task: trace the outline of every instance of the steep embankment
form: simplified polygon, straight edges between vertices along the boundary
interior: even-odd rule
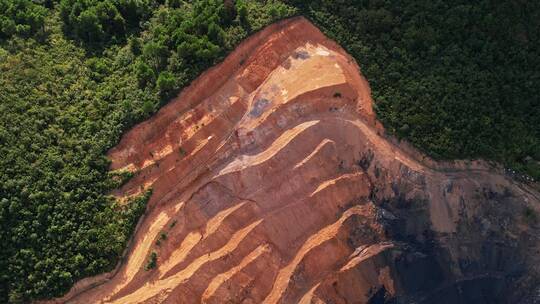
[[[409,148],[397,145],[383,135],[384,131],[374,118],[369,87],[354,60],[304,18],[294,18],[274,24],[246,40],[222,63],[205,73],[153,117],[132,129],[110,153],[113,169],[128,169],[139,173],[114,194],[121,198],[137,194],[151,186],[153,190],[147,213],[139,227],[125,260],[114,274],[93,280],[102,284],[90,288],[87,279],[57,302],[90,303],[384,303],[384,299],[395,297],[420,303],[503,303],[510,299],[518,301],[538,283],[539,236],[538,227],[525,221],[522,210],[526,207],[539,211],[539,195],[532,190],[515,185],[503,175],[493,173],[482,163],[435,163]],[[144,270],[151,252],[157,252],[157,267]]]

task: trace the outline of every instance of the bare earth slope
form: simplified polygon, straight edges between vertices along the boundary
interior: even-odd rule
[[[515,183],[481,163],[436,163],[384,136],[384,131],[374,118],[369,87],[353,58],[303,18],[292,18],[270,26],[242,43],[225,61],[204,74],[153,117],[132,129],[110,153],[112,168],[138,171],[137,175],[114,194],[121,198],[137,194],[150,186],[153,190],[147,213],[138,228],[126,257],[116,272],[84,280],[76,285],[68,295],[56,302],[83,303],[384,303],[390,299],[398,303],[533,303],[538,295],[539,253],[540,247],[538,227],[523,216],[526,206],[540,212],[539,194]],[[152,250],[158,255],[156,269],[144,270]]]

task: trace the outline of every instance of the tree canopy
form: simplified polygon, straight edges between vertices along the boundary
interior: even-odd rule
[[[39,5],[30,0],[0,0],[0,39],[12,38],[15,35],[26,37],[32,36],[44,31],[45,18],[47,14],[47,9],[41,5]]]
[[[296,6],[330,36],[335,39],[356,58],[370,84],[378,117],[388,131],[411,142],[421,150],[438,159],[482,158],[496,161],[540,180],[540,69],[536,68],[540,65],[540,2],[507,0],[494,2],[487,0],[465,1],[461,0],[375,1],[364,0],[312,1],[287,1]]]
[[[72,0],[61,0],[59,8],[62,19],[64,23],[64,30],[67,34],[80,40],[90,47],[97,47],[107,44],[116,43],[124,41],[127,33],[139,30],[140,22],[148,19],[151,14],[152,10],[156,5],[152,2],[148,0]]]
[[[438,158],[487,158],[540,179],[540,41],[540,3],[535,1],[441,0],[396,1],[376,0],[255,1],[241,0],[57,0],[0,0],[0,177],[0,303],[17,303],[63,295],[78,279],[113,269],[139,217],[143,213],[149,193],[121,206],[106,194],[133,175],[125,172],[110,173],[105,155],[127,129],[151,115],[203,71],[223,59],[242,39],[274,21],[298,14],[308,17],[356,58],[371,85],[377,114],[391,133],[408,140],[427,153]]]
[[[294,8],[279,2],[201,0],[197,1],[96,0],[64,0],[60,1],[0,0],[0,122],[0,251],[0,303],[18,303],[63,295],[78,279],[111,270],[115,266],[138,219],[143,212],[150,193],[119,206],[107,193],[133,175],[125,172],[109,173],[106,153],[119,139],[122,133],[134,124],[148,117],[204,70],[218,62],[246,36],[265,25],[295,13]],[[266,13],[276,7],[280,13],[271,16]],[[247,17],[236,13],[245,10]]]

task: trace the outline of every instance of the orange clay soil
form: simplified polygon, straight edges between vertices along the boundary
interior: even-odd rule
[[[527,206],[539,212],[538,193],[512,182],[481,162],[436,163],[410,148],[387,137],[373,113],[369,87],[354,59],[304,18],[298,17],[276,23],[250,37],[220,64],[207,71],[153,117],[133,128],[109,154],[113,170],[123,169],[139,172],[126,185],[113,193],[120,199],[135,195],[150,187],[154,190],[146,214],[140,223],[125,257],[116,271],[78,282],[66,296],[50,302],[89,303],[366,303],[381,295],[388,297],[416,295],[424,303],[466,280],[491,279],[506,286],[507,260],[520,261],[529,271],[516,284],[533,284],[538,257],[521,255],[522,250],[538,250],[537,230],[523,220],[520,211]],[[152,251],[158,254],[156,269],[144,270]],[[500,293],[511,297],[504,287]]]

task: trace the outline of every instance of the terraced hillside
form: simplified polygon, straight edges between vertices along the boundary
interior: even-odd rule
[[[130,170],[137,174],[114,194],[121,199],[139,194],[152,187],[153,193],[124,261],[115,272],[81,281],[63,298],[54,301],[74,303],[384,303],[393,299],[418,303],[505,303],[510,300],[532,299],[539,279],[540,254],[524,254],[540,250],[538,225],[527,222],[522,210],[540,210],[539,193],[517,184],[481,162],[436,163],[405,145],[388,138],[374,116],[369,87],[355,61],[304,18],[293,18],[274,24],[246,40],[222,63],[206,72],[152,118],[134,127],[109,154],[113,170]]]

